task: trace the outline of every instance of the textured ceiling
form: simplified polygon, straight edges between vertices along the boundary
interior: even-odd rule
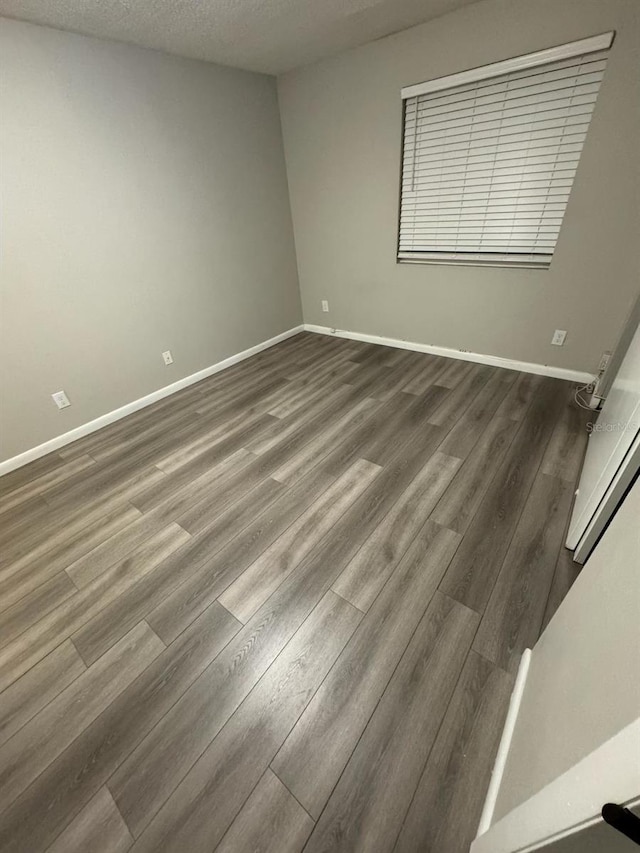
[[[20,19],[89,35],[129,42],[185,56],[266,73],[276,74],[415,25],[470,3],[475,0],[0,0],[0,15]]]

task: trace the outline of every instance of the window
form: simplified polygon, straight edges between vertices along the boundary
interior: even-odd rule
[[[538,267],[549,267],[605,68],[613,33],[609,33],[402,89],[404,125],[398,260]]]

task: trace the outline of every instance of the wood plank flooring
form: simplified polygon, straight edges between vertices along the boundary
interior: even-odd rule
[[[468,849],[476,829],[519,658],[548,622],[577,573],[562,546],[573,493],[586,444],[586,421],[567,382],[401,350],[303,333],[0,479],[0,849],[9,853],[125,853],[131,851],[210,853],[357,851],[371,853],[461,853]]]

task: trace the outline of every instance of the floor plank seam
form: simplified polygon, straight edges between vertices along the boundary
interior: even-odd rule
[[[273,765],[273,758],[272,761],[269,765],[270,770],[278,779],[281,784],[285,787],[288,792],[303,810],[310,820],[315,824],[316,822],[315,820],[300,801],[291,790],[284,781],[278,774],[272,765]],[[292,727],[290,731],[292,731],[298,721]],[[321,689],[319,685],[318,690]],[[326,679],[326,675],[324,681]]]
[[[473,644],[477,635],[477,631],[476,631],[470,652],[472,652],[480,657],[494,668],[499,670],[507,675],[513,679],[513,673],[501,666],[497,663],[489,658],[483,653],[474,648]],[[520,654],[518,657],[518,662],[522,655]],[[478,629],[478,631],[480,627],[480,623]]]
[[[50,766],[62,757],[67,749],[71,748],[77,739],[101,717],[107,712],[112,702],[117,700],[137,679],[143,676],[148,666],[153,664],[160,654],[164,653],[164,649],[148,661],[146,666],[129,683],[125,683],[114,697],[112,701],[107,703],[93,719],[86,723],[79,733],[67,746],[64,750],[56,755],[44,766],[38,772],[14,798],[3,806],[0,810],[0,820],[3,813],[10,810],[13,805],[33,787],[37,784],[38,780],[47,772]],[[20,731],[45,709],[54,703],[81,678],[87,678],[91,672],[91,668],[85,665],[86,669],[68,684],[41,709],[24,725],[20,727]],[[72,821],[79,812],[77,812],[71,817]],[[155,639],[161,642],[158,637],[154,634]],[[15,732],[12,738],[19,733]]]
[[[539,636],[543,633],[546,627],[545,623],[545,619],[551,600],[554,583],[556,579],[556,575],[559,569],[559,564],[563,550],[568,550],[565,545],[570,524],[571,518],[571,514],[565,524],[562,540],[561,540],[552,575],[551,582],[547,596],[540,633]],[[570,509],[570,514],[573,510],[573,505],[575,501],[575,492],[574,494]],[[548,626],[550,619],[546,623]]]
[[[390,683],[403,658],[404,655],[418,629],[423,618],[433,599],[435,591],[423,610],[420,618],[417,622],[402,652],[398,657],[396,663],[391,670],[390,674],[370,712],[360,734],[355,740],[343,767],[330,791],[320,812],[316,819],[311,815],[312,819],[319,824],[324,812],[332,798],[333,794],[346,770],[376,711],[381,702]],[[343,654],[345,654],[346,645],[332,666],[330,671],[337,667]]]
[[[466,664],[472,651],[473,639],[462,664],[459,670],[458,675],[443,713],[440,720],[430,748],[428,751],[419,774],[417,783],[412,795],[409,799],[408,804],[402,819],[399,823],[399,827],[395,839],[391,848],[392,853],[396,850],[398,842],[401,836],[403,828],[410,810],[420,786],[420,782],[427,766],[431,755],[438,741],[438,737],[443,726],[449,710],[453,701],[457,688],[461,681]]]
[[[29,718],[25,719],[17,729],[9,736],[12,737],[19,732],[39,713],[46,709],[57,697],[61,693],[56,693],[40,708],[37,709]],[[63,689],[65,689],[71,685],[82,675],[88,670],[88,668],[77,651],[74,645],[74,648],[84,668],[82,671],[81,671],[65,685]],[[24,675],[27,675],[33,669],[44,661],[50,655],[54,654],[60,646],[68,640],[63,640],[56,648],[52,649],[47,656],[32,666]],[[0,692],[0,699],[16,683],[12,682]],[[5,809],[0,808],[0,813]]]
[[[497,571],[481,615],[485,612],[498,580],[503,565],[514,537],[532,487],[541,466],[545,450],[551,435],[551,430],[547,440],[539,455],[539,462],[531,479],[529,488],[523,497],[521,509],[514,521],[510,535],[504,551],[504,556]],[[503,455],[485,492],[485,496],[502,473],[502,466],[507,458],[507,449]],[[535,394],[531,399],[521,420],[520,426],[515,432],[511,445],[515,443],[520,432],[526,425],[526,416],[532,407],[535,400]],[[465,533],[469,531],[476,517],[482,508],[482,502],[480,502],[473,515],[469,520]],[[446,580],[443,576],[441,584]],[[441,585],[439,590],[443,592]]]
[[[164,642],[160,636],[153,629],[145,617],[137,623],[135,627],[140,624],[144,624],[149,632],[161,643],[163,647],[163,652],[168,648],[168,644]]]
[[[71,575],[69,575],[68,570],[69,566],[63,570],[66,576],[67,576],[77,592],[80,592],[82,588],[76,583]],[[37,587],[35,591],[34,589],[30,594],[37,591]],[[39,586],[43,586],[46,581],[45,582]]]
[[[258,778],[255,784],[247,796],[242,802],[232,819],[229,822],[225,831],[218,842],[213,849],[212,853],[216,853],[219,848],[221,848],[235,821],[253,794],[260,784],[264,774],[261,774]]]
[[[491,586],[491,591],[487,597],[487,601],[482,614],[483,617],[486,612],[493,593],[497,586],[500,574],[509,554],[510,549],[521,520],[535,481],[540,471],[545,449],[551,437],[551,432],[541,452],[539,462],[535,469],[535,473],[531,478],[531,482],[529,487],[523,495],[521,508],[514,522],[512,529],[511,534],[508,538],[508,542],[505,548],[504,556],[496,573],[495,579]]]
[[[239,623],[243,628],[249,620],[243,621],[240,617],[233,613],[229,610],[225,606],[220,600],[220,595],[215,600],[225,611],[227,613]],[[224,593],[220,593],[221,596]]]
[[[353,602],[348,599],[337,591],[331,586],[331,590],[333,593],[355,609],[364,616],[368,612],[363,610],[359,607]]]
[[[293,634],[284,644],[266,669],[254,683],[251,688],[229,715],[211,740],[207,742],[192,763],[179,779],[175,778],[173,786],[170,792],[164,800],[158,806],[154,813],[147,816],[147,820],[143,828],[136,834],[131,826],[128,823],[129,830],[136,840],[141,837],[174,794],[176,790],[182,782],[188,775],[214,741],[221,733],[242,705],[258,688],[261,683],[267,676],[270,670],[284,653],[290,643],[292,643],[305,624],[310,620],[315,610],[329,591],[329,589],[313,607]],[[223,650],[222,649],[216,656],[217,659]],[[152,729],[144,737],[150,736]],[[207,668],[212,665],[214,661],[211,661]],[[197,677],[201,678],[204,672]]]
[[[239,540],[245,532],[248,527],[258,519],[247,520],[247,522],[230,540],[221,542],[219,547],[210,552],[196,563],[190,566],[190,571],[186,573],[179,584],[172,590],[171,594],[175,594],[178,590],[186,584],[193,575],[209,561],[218,555],[223,550]],[[183,529],[195,540],[204,537],[206,533],[226,512],[231,510],[241,502],[244,498],[249,497],[254,490],[257,489],[262,481],[259,482],[245,494],[241,496],[212,519],[209,525],[196,533],[191,533],[181,525],[177,525]],[[263,511],[259,514],[258,518],[271,511],[271,507],[281,498],[285,497],[286,491],[280,495],[276,495]],[[230,581],[227,587],[220,591],[219,596],[230,586],[233,581]],[[290,524],[294,524],[297,519],[294,519]],[[195,614],[194,619],[198,618],[199,614]],[[328,483],[327,488],[332,484]],[[184,631],[189,626],[185,626]]]
[[[313,507],[337,481],[338,477],[336,476],[318,493],[310,505],[302,511],[299,515],[295,516],[287,527],[282,530],[279,536],[284,536],[295,523],[299,520],[302,515]],[[338,518],[331,526],[324,535],[305,556],[304,560],[310,558],[314,551],[323,547],[323,544],[328,540],[336,526],[341,522]],[[280,588],[287,580],[290,575],[283,577],[280,583],[270,594],[260,606],[265,606],[272,596],[276,594]],[[231,580],[228,585],[221,590],[218,597],[223,595],[236,580]],[[357,458],[350,464],[346,470],[350,469],[359,461],[369,461]],[[256,557],[252,564],[261,557],[270,545],[268,545]],[[320,462],[309,471],[309,475],[312,475],[315,470],[322,464]],[[370,486],[367,486],[361,495],[359,499],[365,495]],[[289,490],[295,487],[296,483],[293,486],[289,486]],[[291,574],[296,571],[297,565],[293,570]],[[282,497],[286,496],[286,492],[281,496]],[[347,602],[352,606],[352,602]],[[374,465],[376,463],[368,463]],[[274,481],[278,483],[279,481]],[[254,614],[252,614],[252,619]]]
[[[227,641],[202,671],[197,675],[195,679],[187,684],[184,689],[171,705],[167,708],[161,716],[151,728],[130,748],[128,752],[122,754],[116,766],[108,777],[104,780],[103,784],[109,791],[115,802],[115,798],[109,784],[113,777],[117,772],[119,768],[139,746],[162,722],[172,709],[181,699],[184,694],[215,662],[233,640],[237,634],[242,629],[240,625],[236,632],[230,636]],[[125,823],[134,838],[136,837],[125,819]],[[178,641],[178,636],[173,642],[166,647],[168,649]],[[145,675],[143,671],[136,681]],[[104,709],[103,714],[108,710],[108,707]]]
[[[95,664],[95,660],[93,663],[88,663],[78,647],[71,636],[67,638],[71,643],[87,669],[87,670]]]

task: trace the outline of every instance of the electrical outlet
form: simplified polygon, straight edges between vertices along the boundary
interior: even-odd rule
[[[164,361],[164,364],[168,366],[169,365],[173,363],[173,358],[170,350],[168,350],[162,353],[162,357]]]
[[[59,409],[63,409],[71,405],[71,404],[64,390],[53,393],[51,396]]]
[[[322,300],[321,303],[322,311],[326,313],[327,312],[329,312],[329,304],[327,300]]]
[[[561,346],[564,344],[567,335],[567,331],[565,330],[556,329],[553,336],[551,341],[552,345]]]
[[[610,360],[612,354],[611,351],[605,351],[602,355],[598,367],[598,372],[603,373],[606,369]]]

